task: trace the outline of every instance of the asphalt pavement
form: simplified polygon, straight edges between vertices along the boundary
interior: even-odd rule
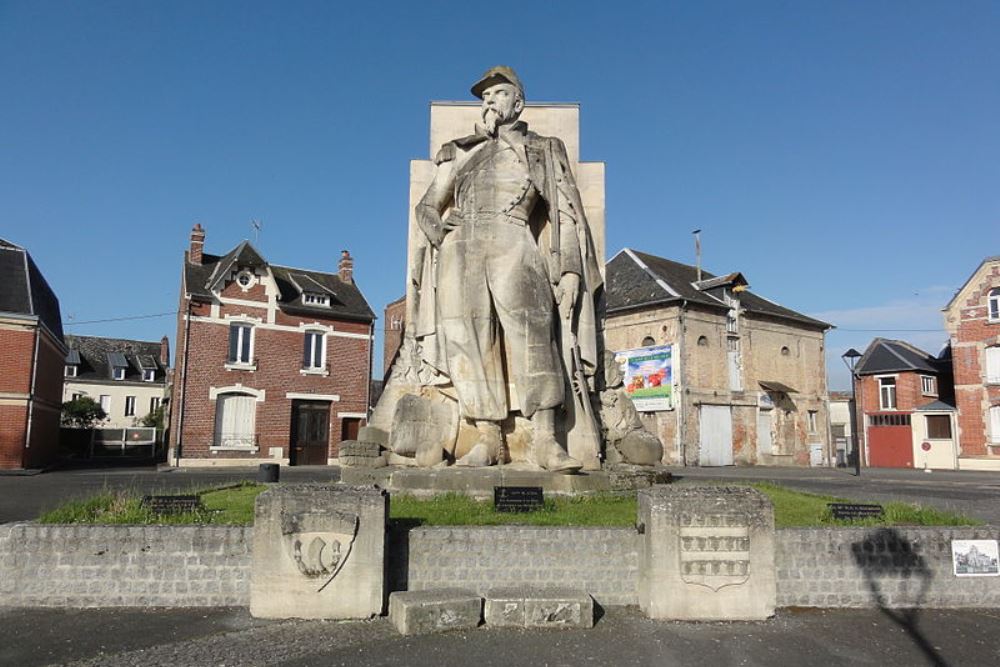
[[[1000,661],[1000,644],[995,637],[1000,611],[928,610],[912,613],[874,610],[783,610],[767,622],[689,623],[649,621],[636,608],[610,608],[590,630],[518,630],[486,628],[412,637],[399,636],[385,618],[360,622],[266,621],[252,619],[244,609],[158,610],[60,610],[20,609],[0,611],[0,627],[4,627],[4,640],[0,644],[0,664],[22,667],[65,665],[76,667],[172,666],[201,667],[281,665],[285,667],[395,665],[411,667],[544,665],[689,666],[699,667],[837,665],[934,665],[939,666],[994,665]]]

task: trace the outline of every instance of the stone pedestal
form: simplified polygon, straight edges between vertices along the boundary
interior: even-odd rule
[[[564,587],[550,587],[526,585],[494,588],[486,592],[484,612],[486,624],[493,626],[535,628],[592,628],[594,623],[594,606],[592,597],[583,590]]]
[[[256,500],[252,558],[250,611],[253,616],[263,618],[349,619],[368,618],[382,613],[385,599],[385,549],[389,498],[381,489],[336,485],[283,485],[264,492]]]
[[[773,616],[776,602],[773,507],[765,495],[749,487],[711,487],[656,486],[639,492],[639,522],[644,531],[640,562],[639,602],[642,609],[650,618],[669,620],[761,620]]]
[[[483,600],[478,594],[463,589],[433,589],[422,591],[393,592],[389,599],[389,618],[394,627],[403,635],[421,634],[459,629],[474,629],[481,623]]]

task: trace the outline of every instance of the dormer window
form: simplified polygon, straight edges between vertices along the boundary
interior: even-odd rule
[[[82,360],[79,351],[75,349],[70,349],[67,354],[65,359],[64,374],[65,377],[78,377],[78,370]]]
[[[236,279],[239,285],[243,288],[248,288],[253,282],[253,275],[248,271],[244,270],[238,274]]]
[[[312,292],[303,292],[303,303],[316,306],[329,306],[329,295]]]
[[[69,364],[64,366],[64,373],[65,377],[77,377],[78,371],[78,366]]]
[[[119,352],[112,352],[107,355],[109,367],[111,371],[111,378],[117,381],[125,380],[128,363],[124,355]]]
[[[155,369],[143,369],[143,382],[153,382],[155,379]]]
[[[137,358],[139,366],[142,372],[142,378],[144,382],[151,382],[155,381],[156,368],[157,368],[155,358],[151,355],[139,355]]]
[[[1000,288],[995,288],[989,293],[988,304],[988,317],[989,321],[994,322],[1000,321]]]

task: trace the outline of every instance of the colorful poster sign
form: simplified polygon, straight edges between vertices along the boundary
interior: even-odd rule
[[[673,370],[672,357],[672,346],[664,345],[622,351],[615,354],[616,361],[620,364],[624,380],[624,389],[633,402],[637,410],[647,412],[672,409]]]

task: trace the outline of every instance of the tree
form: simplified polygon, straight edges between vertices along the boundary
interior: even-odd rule
[[[164,430],[164,410],[165,406],[162,404],[140,419],[140,424],[145,427],[153,427],[160,430]]]
[[[76,399],[62,403],[62,423],[67,426],[77,428],[92,428],[98,423],[106,419],[107,415],[99,403],[87,396],[82,396]]]

